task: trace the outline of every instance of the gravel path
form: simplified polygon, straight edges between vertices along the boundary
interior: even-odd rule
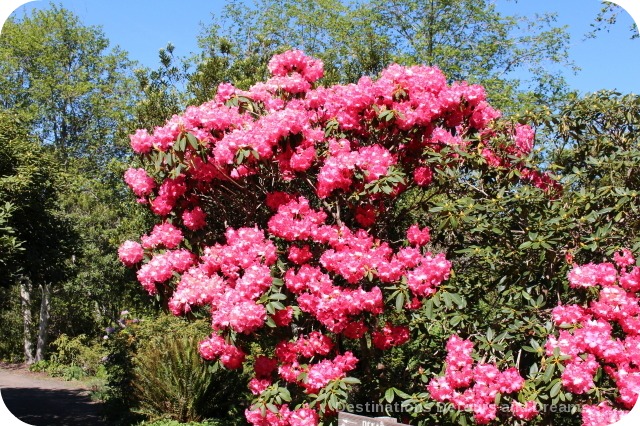
[[[89,392],[85,384],[80,382],[71,382],[49,377],[43,374],[29,372],[24,366],[16,366],[0,364],[0,396],[11,413],[24,422],[36,426],[85,426],[94,425],[99,426],[106,425],[100,414],[100,404],[92,402],[88,396]]]

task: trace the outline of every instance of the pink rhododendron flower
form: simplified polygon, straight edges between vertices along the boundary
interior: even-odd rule
[[[261,379],[253,378],[249,383],[248,387],[251,392],[255,395],[259,395],[263,392],[271,385],[271,381],[267,379]]]
[[[514,141],[519,155],[528,155],[532,150],[534,142],[535,134],[532,128],[528,125],[516,124],[515,129]]]
[[[530,421],[537,416],[539,412],[535,401],[528,401],[524,404],[520,404],[520,403],[514,400],[511,405],[511,411],[515,417],[526,421]]]
[[[632,253],[629,249],[622,249],[621,251],[615,252],[613,257],[616,264],[619,268],[623,268],[634,265],[636,261]]]
[[[180,229],[179,229],[170,223],[166,222],[161,224],[155,225],[150,235],[142,237],[142,246],[145,248],[153,248],[161,246],[171,249],[176,248],[183,240],[183,235]]]
[[[291,50],[282,54],[273,56],[268,65],[268,68],[272,75],[277,76],[286,76],[292,73],[298,73],[307,81],[311,83],[316,81],[322,77],[324,72],[322,61],[308,57],[301,50]]]
[[[129,168],[124,175],[124,179],[127,184],[132,190],[137,197],[144,197],[150,195],[156,186],[155,180],[147,174],[145,170],[141,168]]]
[[[130,136],[131,146],[136,153],[141,154],[145,154],[151,151],[154,145],[153,138],[145,129],[140,129],[135,132],[135,134]]]
[[[387,324],[379,331],[372,332],[372,344],[379,349],[386,350],[392,347],[399,346],[407,342],[410,338],[409,329],[405,326],[394,326]]]
[[[202,228],[206,225],[206,214],[198,205],[191,210],[185,210],[182,215],[182,218],[184,226],[193,231],[196,231]]]
[[[597,405],[582,405],[582,426],[605,426],[613,424],[621,420],[624,415],[628,413],[627,411],[619,410],[611,408],[607,402],[603,402]]]
[[[432,398],[439,402],[451,402],[457,410],[469,410],[473,412],[476,423],[485,424],[496,418],[497,410],[495,403],[495,398],[498,393],[509,394],[520,391],[524,385],[524,380],[520,375],[517,369],[511,368],[501,371],[495,365],[487,363],[479,363],[475,365],[471,356],[473,351],[473,344],[468,340],[464,340],[453,334],[446,344],[447,353],[444,376],[433,378],[426,387]],[[529,413],[532,409],[528,406],[525,410],[519,411],[521,413]]]
[[[418,186],[425,187],[431,183],[433,178],[433,174],[430,168],[426,167],[417,167],[414,171],[414,180]]]
[[[144,251],[142,246],[138,243],[133,241],[126,241],[118,248],[118,253],[120,261],[126,266],[130,267],[135,265],[143,260],[144,255]]]
[[[429,228],[426,227],[421,229],[416,225],[412,225],[407,231],[407,239],[411,245],[420,246],[427,244],[430,240],[430,233]]]

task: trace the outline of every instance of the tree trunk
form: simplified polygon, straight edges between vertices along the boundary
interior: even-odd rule
[[[27,364],[32,364],[34,361],[31,337],[31,326],[32,322],[31,305],[31,284],[29,279],[24,276],[20,278],[20,292],[23,326],[24,359]]]
[[[50,284],[46,283],[43,283],[40,288],[42,292],[41,304],[40,309],[39,326],[35,359],[36,362],[44,360],[45,349],[47,344],[47,330],[50,313],[50,301],[51,297],[50,290]]]

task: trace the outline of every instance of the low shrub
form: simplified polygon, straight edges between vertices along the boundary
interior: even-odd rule
[[[108,385],[105,394],[109,414],[129,423],[136,420],[192,422],[210,418],[208,425],[216,425],[215,420],[227,425],[239,424],[243,416],[246,389],[234,374],[232,378],[227,370],[212,371],[204,363],[198,353],[198,342],[202,335],[210,332],[210,324],[204,320],[189,321],[170,315],[161,315],[155,318],[140,320],[125,320],[104,340],[108,351],[105,361]]]
[[[104,375],[104,368],[102,365],[102,359],[106,353],[101,343],[93,342],[84,334],[74,337],[70,337],[65,334],[61,334],[56,340],[51,343],[53,350],[50,356],[50,361],[51,365],[62,366],[59,370],[62,374],[55,374],[66,378],[77,379],[89,376],[97,376]]]
[[[221,421],[209,420],[201,422],[194,422],[182,423],[175,420],[171,420],[163,419],[150,422],[144,421],[135,426],[222,426],[228,424]]]
[[[156,346],[148,346],[143,350],[139,352],[135,360],[133,385],[138,401],[136,411],[152,419],[166,417],[183,422],[202,420],[203,416],[212,412],[217,387],[214,378],[199,355],[198,350],[198,339],[194,337],[179,337],[164,335],[158,339],[160,344]]]

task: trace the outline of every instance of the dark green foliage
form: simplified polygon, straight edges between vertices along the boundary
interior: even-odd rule
[[[61,198],[61,207],[83,239],[78,245],[73,265],[73,276],[58,289],[59,297],[53,307],[52,330],[54,334],[65,333],[71,335],[87,334],[92,337],[99,337],[106,326],[118,319],[120,311],[125,307],[141,312],[152,313],[154,309],[136,281],[134,272],[123,267],[117,256],[117,249],[122,240],[139,235],[144,227],[148,226],[149,216],[139,209],[122,180],[125,167],[121,162],[113,160],[103,171],[99,179],[78,173]]]
[[[236,424],[242,418],[246,402],[246,378],[238,377],[237,373],[222,369],[212,370],[201,358],[198,352],[198,342],[211,331],[209,324],[200,320],[192,322],[169,315],[161,315],[156,318],[140,321],[126,320],[121,323],[124,327],[109,335],[106,344],[108,351],[105,363],[108,379],[107,403],[111,408],[109,412],[120,416],[120,420],[137,418],[133,412],[152,420],[165,418],[183,421],[198,421],[204,419],[216,419],[231,425]]]
[[[12,252],[11,262],[6,263],[8,269],[3,269],[1,279],[6,285],[12,276],[19,273],[27,276],[37,283],[41,280],[57,281],[63,278],[66,272],[65,264],[70,255],[74,241],[74,234],[69,223],[56,211],[57,198],[64,181],[64,177],[51,152],[35,143],[20,120],[12,112],[1,111],[0,116],[0,142],[3,148],[0,152],[0,205],[12,204],[11,213],[5,221],[5,226],[12,229],[11,236],[20,242],[21,250]]]
[[[9,225],[9,221],[16,208],[9,202],[0,207],[0,274],[5,275],[9,269],[13,257],[18,251],[22,250],[22,242],[17,239],[15,235],[15,230]]]
[[[546,124],[552,133],[552,139],[556,143],[550,146],[549,159],[557,173],[561,175],[566,189],[566,203],[570,214],[577,222],[570,235],[571,241],[570,249],[576,254],[578,261],[583,262],[594,260],[601,261],[603,252],[609,256],[615,250],[625,247],[631,248],[636,253],[640,248],[640,213],[638,209],[638,199],[640,192],[640,96],[631,94],[625,95],[608,91],[603,91],[582,98],[572,97],[557,114],[549,119]]]
[[[19,362],[23,361],[22,332],[22,318],[20,314],[20,294],[18,286],[14,286],[6,287],[0,286],[0,334],[2,337],[0,340],[0,360],[11,362]]]
[[[156,339],[157,343],[154,347],[138,353],[136,359],[135,376],[133,384],[139,402],[136,411],[152,419],[167,417],[184,422],[189,421],[200,421],[211,409],[214,395],[219,389],[208,369],[198,352],[198,337],[188,337],[168,336],[168,338]]]
[[[222,421],[211,420],[207,420],[202,422],[189,422],[185,423],[174,420],[158,420],[150,422],[144,421],[135,426],[225,426],[230,423]]]

